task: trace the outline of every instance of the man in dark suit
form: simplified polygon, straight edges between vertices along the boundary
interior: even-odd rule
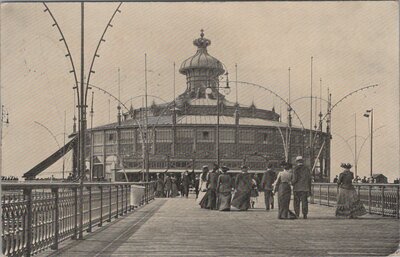
[[[217,206],[216,207],[217,194],[216,194],[218,179],[219,175],[218,170],[219,166],[215,164],[213,170],[208,174],[207,181],[208,198],[208,202],[207,209],[215,210]]]
[[[187,199],[188,197],[189,191],[190,179],[188,171],[186,170],[182,177],[182,197],[184,197],[184,195]]]
[[[296,163],[297,165],[294,170],[292,182],[293,187],[294,199],[294,210],[297,216],[301,215],[300,214],[300,203],[301,201],[302,208],[303,218],[307,220],[308,208],[308,197],[311,193],[311,176],[309,168],[304,165],[304,161],[302,156],[296,156]]]
[[[273,184],[276,179],[276,173],[273,171],[271,162],[269,163],[267,167],[267,171],[264,172],[261,182],[261,188],[264,192],[264,197],[266,210],[269,211],[271,206],[272,209],[273,207],[273,202],[270,201],[273,196]]]

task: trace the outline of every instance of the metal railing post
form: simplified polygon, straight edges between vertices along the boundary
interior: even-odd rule
[[[124,188],[122,184],[121,189],[121,214],[119,215],[123,216],[124,212]]]
[[[116,211],[115,218],[118,218],[119,205],[118,204],[118,195],[119,193],[118,186],[116,186]]]
[[[129,186],[127,184],[125,187],[126,196],[125,199],[125,213],[129,212],[128,211],[128,196],[129,198],[128,194],[128,190]]]
[[[101,186],[99,186],[100,194],[100,218],[98,226],[101,227],[103,223],[103,187]]]
[[[330,190],[330,185],[328,185],[327,190],[327,205],[330,206],[330,191],[329,188]]]
[[[73,231],[72,239],[77,239],[78,229],[78,201],[77,188],[73,188],[74,198],[74,233]]]
[[[83,209],[83,182],[81,178],[81,180],[79,190],[80,191],[79,208],[79,216],[80,214],[79,221],[79,232],[78,239],[83,239],[83,214],[84,216]]]
[[[399,214],[400,210],[400,187],[399,185],[395,186],[397,187],[396,202],[396,216],[399,220],[400,216],[400,212]]]
[[[59,233],[59,197],[58,188],[54,188],[53,187],[52,192],[54,196],[55,212],[53,218],[54,233],[53,244],[51,247],[52,250],[56,250],[58,249]]]
[[[109,185],[109,217],[107,221],[110,222],[111,222],[112,218],[112,187],[113,186]]]
[[[88,212],[89,210],[88,216],[89,214],[89,222],[87,232],[91,232],[92,230],[92,193],[91,186],[88,186],[87,188],[89,195]]]
[[[33,215],[33,211],[32,209],[33,205],[32,200],[33,202],[32,195],[32,189],[30,188],[28,189],[24,189],[23,192],[27,200],[26,202],[27,208],[27,223],[25,233],[27,233],[26,250],[25,255],[26,257],[30,257],[31,256],[32,246],[32,233],[33,229],[32,224]]]
[[[381,190],[382,196],[382,216],[385,216],[384,207],[385,207],[385,203],[384,188],[386,187],[382,186]]]
[[[368,206],[369,204],[368,209],[369,214],[371,214],[372,198],[372,186],[370,185],[368,185]]]
[[[322,194],[321,187],[323,186],[319,185],[319,202],[320,206],[322,203],[321,198]]]

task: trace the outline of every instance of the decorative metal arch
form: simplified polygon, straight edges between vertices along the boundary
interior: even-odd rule
[[[261,89],[265,90],[277,97],[289,107],[290,107],[289,103],[279,95],[270,89],[260,85],[254,83],[241,81],[229,81],[233,83],[235,83],[236,82],[241,84],[245,84],[260,88]],[[296,111],[291,107],[293,112],[296,116],[300,123],[303,129],[305,129],[304,125],[302,121]]]
[[[91,85],[89,84],[90,82],[91,74],[96,72],[93,69],[96,58],[101,56],[98,53],[101,43],[106,41],[104,38],[105,35],[109,27],[113,27],[113,25],[111,23],[113,20],[116,14],[117,13],[121,13],[121,10],[119,9],[122,4],[122,2],[121,1],[113,13],[102,34],[98,43],[91,62],[90,68],[87,77],[86,85]],[[85,96],[85,103],[87,100],[87,95],[89,87],[86,87]]]
[[[60,34],[61,35],[61,39],[58,41],[63,41],[67,52],[68,53],[64,56],[69,58],[72,68],[72,70],[70,70],[70,73],[72,73],[74,77],[75,85],[76,86],[72,88],[77,91],[77,101],[79,104],[79,98],[78,81],[76,73],[76,71],[73,59],[67,42],[61,29],[61,28],[58,23],[50,9],[45,2],[42,2],[45,7],[45,8],[44,12],[48,12],[54,23],[52,26],[54,27],[55,26]]]

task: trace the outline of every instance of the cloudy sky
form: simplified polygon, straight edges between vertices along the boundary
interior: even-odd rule
[[[399,53],[398,2],[388,2],[310,2],[292,3],[288,2],[226,3],[124,3],[113,21],[113,27],[106,33],[106,42],[100,46],[100,57],[96,61],[91,83],[118,96],[118,67],[121,71],[121,100],[139,107],[142,103],[141,98],[129,99],[144,94],[144,53],[148,56],[149,93],[169,101],[173,98],[173,63],[179,64],[197,51],[191,42],[199,36],[200,29],[205,29],[205,37],[211,40],[209,53],[223,62],[229,71],[231,80],[235,79],[235,62],[238,66],[238,80],[259,84],[272,90],[284,98],[288,98],[288,67],[291,67],[291,100],[310,95],[310,57],[313,56],[313,94],[320,96],[320,79],[322,79],[322,97],[327,98],[327,87],[331,91],[334,103],[347,94],[362,87],[375,84],[379,87],[356,94],[339,104],[333,111],[332,174],[340,173],[339,163],[344,162],[354,163],[354,122],[356,117],[359,158],[359,176],[369,175],[369,153],[368,120],[362,116],[366,109],[374,108],[374,171],[386,173],[391,180],[399,175]],[[71,65],[65,56],[66,50],[49,16],[41,3],[1,4],[1,99],[9,113],[10,123],[3,128],[3,175],[21,175],[56,150],[63,141],[64,117],[65,112],[67,133],[72,132],[72,119],[74,110],[73,77],[69,72]],[[117,3],[85,3],[85,72],[89,72],[89,65],[98,41]],[[60,25],[71,50],[77,71],[80,71],[80,3],[59,4],[50,2],[49,6]],[[256,106],[269,109],[273,107],[285,117],[285,106],[265,90],[238,84],[238,101],[247,104],[254,102]],[[106,95],[95,90],[94,121],[95,126],[116,120],[116,102]],[[309,99],[295,101],[293,105],[304,125],[309,127]],[[177,73],[177,93],[183,92],[185,85],[185,77]],[[61,161],[45,173],[50,175],[61,170]],[[58,144],[48,131],[36,123],[44,124],[57,138]],[[227,98],[234,101],[236,97],[235,90]],[[67,170],[71,167],[71,159],[67,156]],[[322,103],[322,112],[326,113],[326,105]],[[321,105],[317,102],[318,112]]]

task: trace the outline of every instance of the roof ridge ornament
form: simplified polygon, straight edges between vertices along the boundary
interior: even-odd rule
[[[204,29],[201,29],[200,32],[201,32],[200,34],[200,38],[194,40],[193,43],[196,46],[200,49],[206,49],[211,43],[210,39],[204,38]]]

